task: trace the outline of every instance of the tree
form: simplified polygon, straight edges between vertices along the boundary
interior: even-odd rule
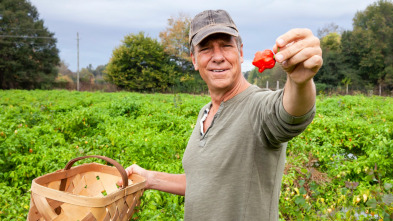
[[[89,64],[86,68],[89,72],[94,73],[94,69],[92,65],[93,64]]]
[[[168,20],[168,25],[164,31],[160,32],[159,36],[165,52],[170,56],[170,59],[176,63],[176,70],[182,75],[175,79],[175,86],[177,91],[188,92],[199,92],[206,91],[207,88],[202,78],[200,77],[199,72],[195,71],[191,60],[189,42],[188,44],[189,36],[189,29],[191,21],[191,18],[181,13],[180,13],[178,17],[170,17]]]
[[[357,74],[362,81],[363,86],[370,84],[376,85],[378,82],[379,74],[383,69],[383,56],[381,52],[376,43],[372,33],[370,30],[362,30],[356,29],[353,31],[348,31],[343,33],[342,40],[342,61],[347,64],[351,66],[355,71],[356,69]]]
[[[104,74],[106,67],[106,65],[98,65],[94,71],[93,70],[93,74],[95,78],[95,83],[102,84],[108,83],[104,80],[104,77],[105,73]]]
[[[393,89],[392,77],[393,63],[393,5],[391,1],[385,0],[381,0],[369,6],[363,11],[357,12],[353,19],[353,31],[343,31],[336,25],[332,23],[318,30],[318,36],[320,37],[324,63],[315,78],[316,84],[324,85],[326,88],[338,86],[343,83],[348,89],[349,84],[354,89],[363,89],[372,90],[375,85],[379,84],[380,86],[385,85],[389,90]]]
[[[329,35],[331,33],[335,33],[339,35],[341,35],[343,33],[344,29],[334,23],[330,23],[328,24],[327,24],[323,27],[318,29],[317,32],[317,37],[321,39],[327,35]]]
[[[178,74],[175,69],[175,65],[164,52],[162,45],[156,40],[146,36],[141,32],[138,34],[131,34],[124,37],[123,44],[114,50],[111,58],[106,68],[106,79],[109,81],[122,88],[135,91],[156,91],[158,90],[163,92],[170,88]]]
[[[57,68],[58,68],[58,73],[62,75],[66,75],[71,77],[75,74],[69,69],[69,65],[64,62],[66,61],[62,60],[61,60]]]
[[[339,51],[341,42],[341,36],[339,33],[335,32],[332,32],[328,34],[321,38],[321,47],[327,51]]]
[[[65,89],[63,88],[72,89],[74,88],[74,81],[75,81],[74,77],[74,73],[69,69],[69,65],[64,62],[66,61],[61,60],[57,68],[58,75],[57,76],[54,83],[55,83],[54,86],[56,88],[60,88]]]
[[[171,16],[168,20],[168,25],[166,29],[159,34],[160,39],[166,53],[172,56],[172,58],[178,60],[182,62],[186,61],[191,62],[190,51],[188,42],[189,38],[189,29],[191,21],[191,18],[183,14],[179,14],[177,18]]]
[[[57,75],[57,66],[59,62],[58,50],[56,47],[56,40],[53,33],[49,32],[43,21],[39,19],[39,15],[35,7],[29,2],[25,0],[2,0],[0,3],[0,68],[0,88],[5,89],[19,88],[23,89],[46,88],[50,88]]]
[[[390,82],[391,75],[390,71],[393,67],[393,5],[392,1],[384,0],[380,0],[367,7],[366,10],[359,12],[354,16],[353,23],[354,28],[351,39],[361,44],[356,47],[363,47],[358,49],[359,51],[358,56],[360,56],[359,66],[359,70],[362,77],[370,76],[369,81],[375,85],[378,84],[382,84]],[[389,88],[392,89],[393,85],[389,84]]]
[[[106,65],[98,65],[95,70],[92,71],[94,72],[92,72],[96,78],[103,78],[105,67],[106,69]]]
[[[324,35],[320,40],[323,53],[322,54],[324,63],[320,70],[314,78],[317,85],[319,87],[323,84],[323,88],[318,88],[318,92],[323,89],[323,90],[332,88],[338,86],[340,83],[340,79],[342,79],[344,74],[342,71],[343,66],[341,55],[341,36],[336,32],[331,32]]]
[[[279,66],[281,65],[276,64],[274,68],[270,69],[266,69],[263,73],[259,73],[258,68],[255,68],[248,72],[248,76],[247,79],[250,83],[258,86],[262,88],[266,88],[267,86],[270,88],[276,88],[276,84],[278,80],[280,83],[280,88],[284,88],[283,87],[286,81],[286,77],[287,75],[285,71]]]
[[[89,67],[85,68],[82,68],[80,72],[80,82],[93,83],[94,81],[94,76],[92,72],[93,71],[90,71]]]

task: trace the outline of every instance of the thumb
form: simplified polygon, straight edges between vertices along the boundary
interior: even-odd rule
[[[125,169],[125,170],[127,174],[127,178],[128,177],[132,174],[132,167],[131,166]],[[119,186],[123,186],[123,181],[124,180],[120,179],[115,183]]]

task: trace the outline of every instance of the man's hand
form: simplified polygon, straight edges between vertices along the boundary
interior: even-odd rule
[[[277,38],[276,43],[273,48],[274,52],[276,53],[275,58],[277,62],[281,63],[282,67],[288,74],[289,79],[298,85],[301,85],[311,80],[315,75],[322,65],[323,62],[322,57],[322,51],[320,47],[320,42],[318,38],[314,36],[312,32],[308,29],[292,29],[283,35]]]
[[[135,164],[133,164],[125,169],[128,177],[132,174],[137,174],[143,176],[146,180],[145,189],[153,189],[180,195],[185,195],[186,183],[186,178],[185,174],[171,174],[162,172],[154,171],[147,170]],[[122,180],[118,180],[116,185],[122,186],[123,184]]]
[[[148,189],[149,189],[149,175],[147,170],[135,164],[133,164],[125,169],[126,172],[128,177],[132,174],[137,174],[142,176],[146,179],[146,183],[145,188]],[[122,186],[123,185],[123,181],[120,179],[117,183],[118,186]]]

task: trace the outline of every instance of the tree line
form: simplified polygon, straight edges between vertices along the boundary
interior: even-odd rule
[[[372,90],[376,88],[380,90],[383,88],[388,91],[393,91],[393,2],[385,0],[381,0],[369,6],[363,11],[357,12],[353,20],[353,31],[344,31],[341,35],[337,32],[333,32],[323,36],[321,43],[323,50],[324,65],[315,79],[319,85],[321,90],[326,89],[335,85],[342,85],[346,87],[350,86],[354,90],[362,90],[360,89]]]
[[[374,94],[382,90],[391,95],[393,88],[393,5],[392,1],[380,0],[367,7],[364,11],[360,11],[356,13],[353,19],[353,30],[344,30],[333,23],[327,25],[318,30],[318,34],[323,52],[323,65],[317,74],[314,78],[318,93],[324,93],[335,92],[341,88],[342,93],[348,93],[348,90],[363,92],[374,91]],[[263,74],[259,74],[257,69],[244,73],[249,82],[265,88],[266,82],[270,82],[272,87],[275,87],[275,81],[285,82],[286,77],[286,73],[276,65],[276,67],[270,70],[265,70]]]
[[[149,37],[143,32],[125,36],[120,46],[114,49],[108,64],[98,66],[94,69],[91,65],[81,70],[80,74],[82,83],[93,85],[113,84],[118,89],[142,92],[182,92],[195,93],[208,92],[206,87],[198,72],[194,70],[191,60],[188,42],[188,34],[191,18],[180,13],[178,17],[169,17],[167,26],[159,35],[159,40]],[[360,91],[381,90],[389,92],[393,90],[393,4],[391,0],[379,0],[362,11],[358,11],[353,18],[353,30],[344,30],[333,23],[319,29],[318,34],[323,52],[324,64],[314,79],[317,87],[317,91],[321,93],[328,93],[334,91],[339,87],[345,90]],[[76,74],[70,71],[64,61],[60,61],[54,35],[43,24],[35,7],[25,0],[2,0],[0,4],[1,15],[0,24],[0,84],[2,89],[11,89],[16,88],[27,89],[60,87],[69,89],[73,89],[73,84],[76,80]],[[277,64],[276,67],[261,74],[256,69],[243,73],[249,82],[265,88],[268,81],[271,87],[275,87],[275,81],[285,82],[286,74]]]

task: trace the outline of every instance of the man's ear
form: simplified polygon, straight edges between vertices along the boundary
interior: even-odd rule
[[[196,71],[199,70],[196,60],[196,58],[193,53],[189,54],[191,55],[192,61],[194,68]]]

